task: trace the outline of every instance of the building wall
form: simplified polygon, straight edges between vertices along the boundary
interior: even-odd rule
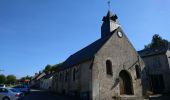
[[[145,57],[141,58],[144,60],[146,66],[146,70],[148,78],[149,78],[149,74],[150,75],[163,75],[164,84],[165,86],[165,90],[163,91],[170,91],[170,77],[169,79],[170,75],[170,71],[169,60],[167,57],[170,53],[168,51],[166,56],[166,54],[162,54],[150,56]],[[148,86],[148,90],[151,90],[151,86]],[[152,84],[147,84],[150,85]],[[149,80],[151,79],[147,79]]]
[[[168,63],[168,64],[167,68],[168,66],[167,71],[166,73],[167,73],[165,76],[165,80],[167,80],[166,87],[168,92],[170,92],[170,50],[168,50],[166,54],[167,55]]]
[[[40,88],[46,90],[51,90],[52,86],[52,77],[48,78],[50,79],[42,79],[40,83]]]
[[[112,36],[99,51],[95,56],[95,57],[92,70],[92,98],[95,99],[105,99],[110,100],[114,97],[121,96],[120,94],[119,81],[119,75],[120,71],[125,70],[131,75],[133,84],[134,95],[137,96],[142,96],[142,88],[141,79],[137,79],[136,74],[135,67],[133,66],[138,65],[140,66],[143,72],[144,64],[139,56],[139,60],[138,58],[138,54],[137,53],[128,40],[125,35],[121,38],[120,39],[115,32]],[[106,60],[110,60],[112,63],[113,76],[110,76],[106,74]]]
[[[168,50],[166,54],[168,59],[169,71],[170,69],[170,50]]]
[[[57,72],[54,76],[53,81],[53,90],[59,93],[62,93],[70,95],[75,95],[82,96],[82,97],[90,94],[91,90],[91,71],[90,66],[92,62],[92,60],[88,60],[90,61],[87,61],[75,66],[73,66],[65,70]],[[74,70],[76,71],[75,77],[75,81],[73,78],[73,74]],[[66,74],[68,75],[66,80]],[[61,75],[63,76],[60,76]]]

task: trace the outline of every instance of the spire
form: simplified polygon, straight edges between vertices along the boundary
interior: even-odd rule
[[[108,10],[107,15],[103,17],[102,22],[103,20],[103,23],[101,29],[101,36],[102,38],[107,36],[111,34],[111,32],[112,32],[120,26],[118,23],[117,19],[118,19],[117,15],[112,13],[110,10]]]
[[[104,16],[102,21],[105,21],[103,22],[111,20],[116,22],[116,21],[118,18],[116,14],[113,14],[109,9],[108,12],[106,16]]]
[[[110,0],[108,2],[108,8],[110,11],[110,7],[111,1]]]
[[[113,15],[111,11],[109,10],[108,9],[107,17],[112,17]]]

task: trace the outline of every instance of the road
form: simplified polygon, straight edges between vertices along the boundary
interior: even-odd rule
[[[55,94],[44,91],[38,90],[31,90],[30,94],[26,95],[23,99],[24,100],[73,100],[68,97]]]

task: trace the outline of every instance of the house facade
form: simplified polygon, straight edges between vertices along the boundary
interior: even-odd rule
[[[166,45],[168,46],[164,46],[151,49],[145,49],[138,52],[142,58],[145,63],[146,67],[145,68],[146,71],[145,71],[147,75],[147,80],[144,82],[147,82],[145,88],[146,86],[147,90],[151,91],[155,94],[170,92],[170,46]]]
[[[51,72],[50,74],[46,74],[45,76],[41,78],[40,83],[40,87],[41,89],[51,91],[52,86],[52,82],[53,74]]]
[[[30,83],[30,87],[35,88],[40,88],[40,83],[41,85],[40,80],[47,74],[43,72],[38,74],[37,74],[32,78]]]
[[[145,79],[146,77],[144,70],[144,63],[132,45],[123,31],[118,21],[118,17],[110,11],[108,11],[107,15],[103,17],[103,23],[101,29],[101,38],[84,48],[72,55],[65,61],[61,67],[58,72],[56,72],[53,78],[52,89],[57,92],[78,97],[79,99],[86,100],[111,100],[118,97],[120,98],[129,97],[141,97],[143,92],[141,79]]]

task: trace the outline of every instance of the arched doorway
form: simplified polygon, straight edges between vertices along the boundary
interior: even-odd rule
[[[121,94],[133,95],[134,94],[133,89],[132,79],[130,74],[125,70],[123,70],[119,73],[119,77],[120,81],[119,80],[120,84],[120,94],[123,95]]]

